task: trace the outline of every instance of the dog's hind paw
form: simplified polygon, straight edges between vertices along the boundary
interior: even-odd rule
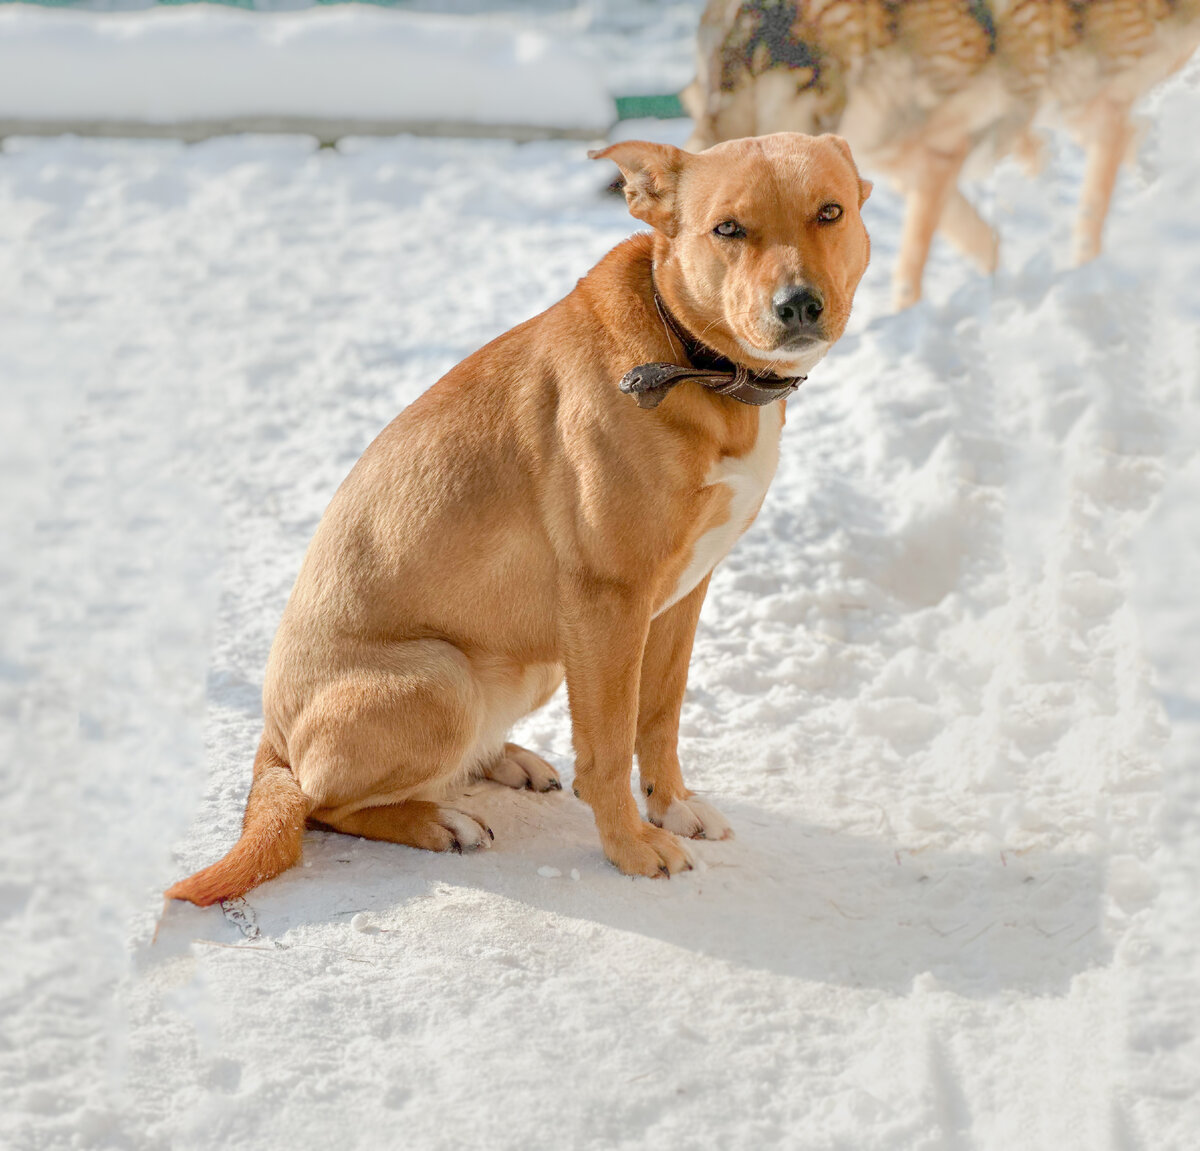
[[[516,789],[529,789],[540,792],[561,790],[562,786],[557,771],[546,761],[532,752],[509,742],[498,760],[484,769],[484,777]]]
[[[699,839],[720,840],[732,838],[734,833],[727,820],[712,805],[694,796],[684,799],[673,800],[661,818],[650,817],[652,822],[682,837]]]
[[[488,847],[495,837],[493,832],[477,818],[463,811],[446,807],[437,807],[437,820],[440,831],[449,833],[449,838],[444,842],[444,846],[433,846],[433,850],[452,850],[460,853],[464,851]]]

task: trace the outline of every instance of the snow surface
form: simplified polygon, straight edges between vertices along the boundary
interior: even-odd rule
[[[730,1148],[1185,1150],[1199,1128],[1196,943],[1200,878],[1200,532],[1200,276],[1195,201],[1200,75],[1194,67],[1162,95],[1140,168],[1123,178],[1103,261],[1077,272],[1063,269],[1079,157],[1065,149],[1037,184],[1004,167],[984,192],[1007,240],[1001,274],[987,282],[937,247],[925,303],[899,317],[885,314],[901,205],[881,188],[866,208],[876,252],[848,336],[789,404],[778,474],[756,525],[717,571],[700,626],[680,742],[686,777],[735,827],[735,840],[693,844],[698,869],[668,882],[624,879],[603,860],[588,812],[566,791],[542,797],[483,784],[462,805],[485,814],[497,841],[482,855],[441,855],[310,832],[302,865],[227,909],[161,908],[158,892],[235,840],[260,723],[259,687],[271,637],[309,537],[335,486],[380,427],[466,352],[552,302],[633,225],[578,145],[393,139],[321,151],[294,137],[176,144],[10,140],[0,154],[0,423],[4,430],[0,767],[9,797],[0,826],[0,1145],[18,1148]],[[570,732],[561,695],[516,734],[571,778]]]
[[[649,95],[679,92],[694,77],[696,29],[706,0],[371,0],[372,5],[412,12],[469,17],[477,23],[551,35],[558,42],[569,41],[570,53],[587,61],[613,95]],[[156,0],[67,0],[77,10],[131,12],[155,7]],[[315,0],[250,0],[249,7],[264,13],[311,9]]]
[[[503,125],[605,132],[615,117],[614,106],[595,67],[546,31],[497,18],[486,21],[386,10],[355,4],[268,15],[204,6],[113,13],[12,6],[0,11],[0,120],[81,123],[112,121],[161,125],[268,117],[383,123]]]

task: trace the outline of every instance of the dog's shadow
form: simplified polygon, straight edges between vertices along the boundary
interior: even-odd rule
[[[1102,902],[1107,877],[1101,857],[1049,849],[1012,854],[995,849],[897,849],[882,816],[873,830],[860,815],[852,830],[811,825],[745,804],[721,802],[738,838],[692,845],[697,868],[670,881],[633,879],[620,875],[602,857],[589,809],[566,793],[536,796],[482,783],[462,803],[488,820],[497,835],[492,849],[462,856],[438,855],[331,833],[310,832],[305,841],[305,863],[248,896],[257,931],[270,940],[306,924],[346,925],[359,913],[388,930],[405,931],[405,908],[449,887],[490,893],[500,910],[506,900],[571,920],[601,924],[743,967],[819,981],[903,991],[923,972],[960,994],[988,994],[1003,988],[1061,995],[1077,972],[1105,963],[1112,951],[1102,927]],[[163,923],[173,935],[229,937],[230,928],[216,910],[171,909]]]

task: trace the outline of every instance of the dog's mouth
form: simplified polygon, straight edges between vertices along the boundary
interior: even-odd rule
[[[826,342],[822,337],[812,334],[798,334],[778,345],[775,352],[799,352],[807,350],[815,346]]]
[[[812,357],[820,358],[828,347],[830,342],[819,336],[808,334],[798,334],[773,347],[761,347],[740,337],[738,341],[744,351],[761,360],[792,364],[797,361],[813,362]]]

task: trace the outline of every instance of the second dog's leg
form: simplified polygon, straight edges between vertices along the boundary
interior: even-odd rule
[[[967,151],[966,144],[950,152],[927,149],[910,166],[906,183],[906,210],[900,249],[893,280],[893,304],[897,311],[911,306],[921,298],[923,273],[928,257],[933,235],[942,217],[948,198],[955,188]]]
[[[576,755],[575,793],[592,807],[605,854],[624,873],[652,876],[675,873],[691,865],[686,852],[673,834],[643,822],[631,790],[631,773],[636,729],[640,670],[650,622],[650,604],[633,590],[608,581],[573,580],[562,591],[563,649]]]
[[[1076,264],[1083,264],[1097,257],[1101,251],[1103,227],[1109,210],[1119,168],[1136,134],[1131,122],[1127,105],[1101,101],[1090,112],[1085,125],[1079,133],[1087,153],[1086,166],[1074,235],[1074,259]]]
[[[961,253],[971,260],[986,274],[990,274],[996,270],[998,252],[998,239],[994,230],[979,214],[958,188],[954,186],[947,200],[939,225],[939,230]]]
[[[642,662],[636,743],[640,780],[650,821],[676,834],[695,838],[722,839],[733,835],[725,819],[714,807],[694,797],[683,781],[677,751],[679,721],[696,627],[709,581],[708,576],[693,591],[652,622]]]

